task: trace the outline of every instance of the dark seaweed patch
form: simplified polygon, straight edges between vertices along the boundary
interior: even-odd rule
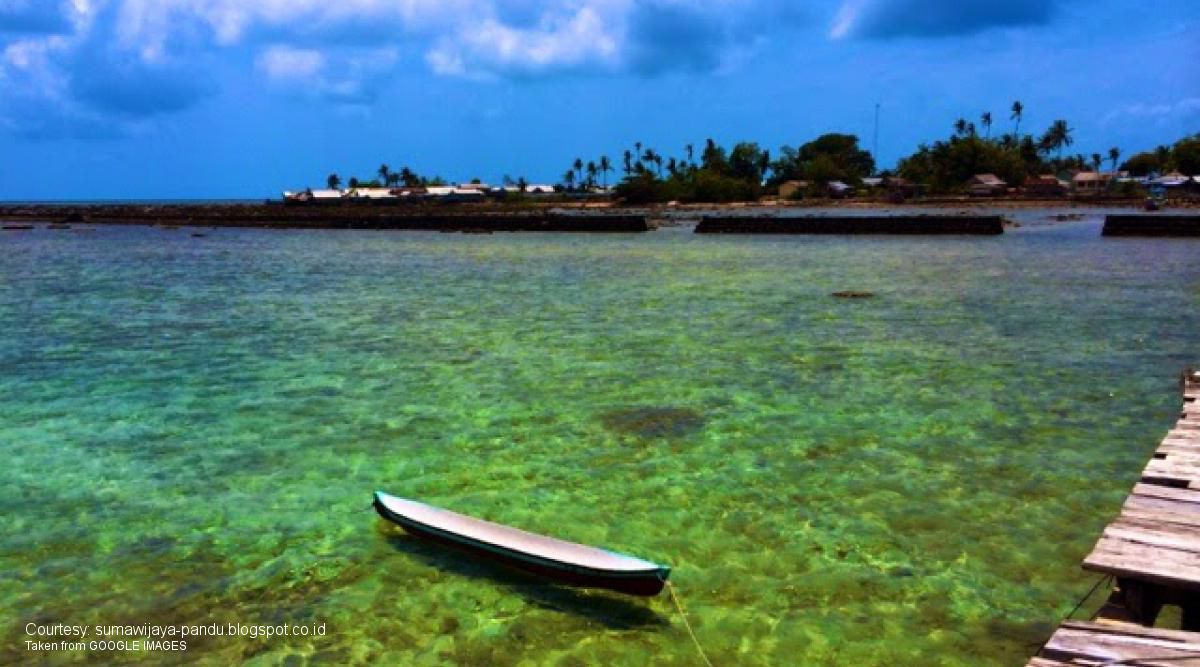
[[[634,407],[612,410],[601,415],[601,419],[606,428],[616,433],[643,438],[674,438],[681,437],[701,429],[705,423],[705,418],[698,412],[688,408],[666,407]]]

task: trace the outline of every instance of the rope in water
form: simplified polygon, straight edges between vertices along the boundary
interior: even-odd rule
[[[666,581],[666,586],[675,605],[693,642],[705,664],[709,667],[714,667],[712,662],[708,658],[688,620],[687,615],[671,581]]]
[[[1092,587],[1066,616],[1064,620],[1070,620],[1078,611],[1104,583],[1113,579],[1112,575],[1102,575]],[[1049,642],[1051,638],[1047,638],[1044,642],[1037,644],[1038,648],[1034,655],[1039,655]],[[1094,620],[1095,615],[1091,616]],[[1030,646],[1035,645],[1031,642]]]

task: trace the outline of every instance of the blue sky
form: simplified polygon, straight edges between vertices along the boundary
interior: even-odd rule
[[[885,167],[923,142],[946,136],[958,116],[974,121],[991,110],[997,132],[1011,129],[1008,109],[1017,98],[1026,106],[1023,127],[1039,131],[1059,117],[1075,128],[1072,152],[1103,153],[1115,145],[1126,155],[1200,131],[1200,4],[1194,0],[956,0],[848,0],[779,2],[768,0],[155,0],[0,0],[0,199],[267,197],[287,188],[321,185],[326,174],[371,176],[381,162],[456,181],[477,177],[497,183],[505,173],[538,182],[557,180],[574,158],[619,157],[637,140],[668,156],[681,155],[688,142],[754,140],[773,151],[833,131],[858,134],[870,149],[875,103],[880,103],[879,158]]]

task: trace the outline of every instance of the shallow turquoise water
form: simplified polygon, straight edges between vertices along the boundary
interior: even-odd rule
[[[326,623],[326,637],[302,640],[213,638],[191,643],[186,653],[151,660],[504,665],[695,665],[699,659],[666,595],[647,601],[548,586],[429,548],[380,522],[366,507],[376,488],[514,525],[667,562],[700,639],[717,665],[1020,664],[1095,580],[1077,567],[1175,415],[1177,373],[1200,355],[1200,242],[1179,240],[1102,240],[1093,221],[982,238],[712,238],[669,229],[645,235],[589,236],[215,230],[201,240],[182,230],[108,227],[85,233],[45,230],[0,236],[0,489],[0,617],[5,638],[0,661],[135,661],[139,654],[71,652],[40,655],[24,651],[25,623]],[[840,301],[831,291],[874,290],[874,299]]]

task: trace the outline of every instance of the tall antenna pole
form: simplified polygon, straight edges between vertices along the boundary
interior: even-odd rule
[[[875,106],[872,156],[876,162],[876,173],[878,173],[878,139],[879,117],[880,105],[877,101]]]

